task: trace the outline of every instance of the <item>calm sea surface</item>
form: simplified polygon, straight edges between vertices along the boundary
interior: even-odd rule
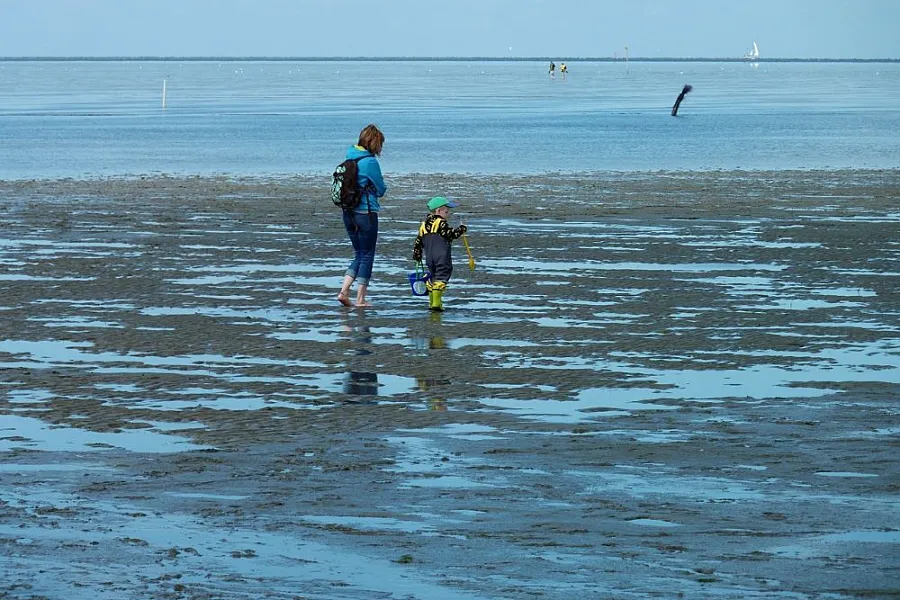
[[[376,122],[387,136],[382,162],[385,172],[539,173],[543,172],[752,169],[900,168],[900,63],[736,63],[648,62],[573,62],[567,78],[549,79],[545,62],[441,62],[189,61],[53,62],[0,62],[0,179],[172,174],[290,175],[300,173],[329,173],[366,123]],[[668,113],[684,83],[694,85],[675,119]]]

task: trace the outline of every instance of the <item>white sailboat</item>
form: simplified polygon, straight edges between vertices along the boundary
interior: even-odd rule
[[[756,42],[754,40],[753,45],[752,50],[751,50],[744,54],[743,58],[750,61],[754,62],[758,61],[759,57],[759,52],[758,47]]]

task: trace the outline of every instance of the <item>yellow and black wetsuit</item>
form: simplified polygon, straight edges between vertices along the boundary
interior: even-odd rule
[[[421,224],[414,244],[413,255],[414,262],[421,261],[424,254],[426,266],[433,282],[440,281],[446,283],[450,279],[453,269],[451,251],[451,242],[464,234],[467,230],[465,224],[453,229],[445,219],[436,214],[429,214],[425,221]]]

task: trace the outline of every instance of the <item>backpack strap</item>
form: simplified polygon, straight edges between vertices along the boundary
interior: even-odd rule
[[[361,194],[365,196],[366,199],[367,213],[371,214],[371,209],[370,204],[368,198],[368,191],[371,185],[367,185],[360,190]],[[374,158],[374,155],[370,153],[352,159],[358,164],[360,160],[367,158]]]

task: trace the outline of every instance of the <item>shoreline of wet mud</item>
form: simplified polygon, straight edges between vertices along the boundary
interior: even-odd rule
[[[333,299],[349,257],[343,226],[327,199],[327,182],[310,178],[149,178],[0,182],[0,290],[0,387],[0,574],[0,595],[11,598],[529,598],[533,597],[896,598],[900,523],[898,462],[900,358],[897,235],[900,219],[900,171],[822,171],[507,177],[428,175],[389,178],[369,311],[343,310]],[[460,199],[477,267],[469,272],[460,247],[443,315],[430,315],[405,282],[415,230],[426,199],[438,194]]]

